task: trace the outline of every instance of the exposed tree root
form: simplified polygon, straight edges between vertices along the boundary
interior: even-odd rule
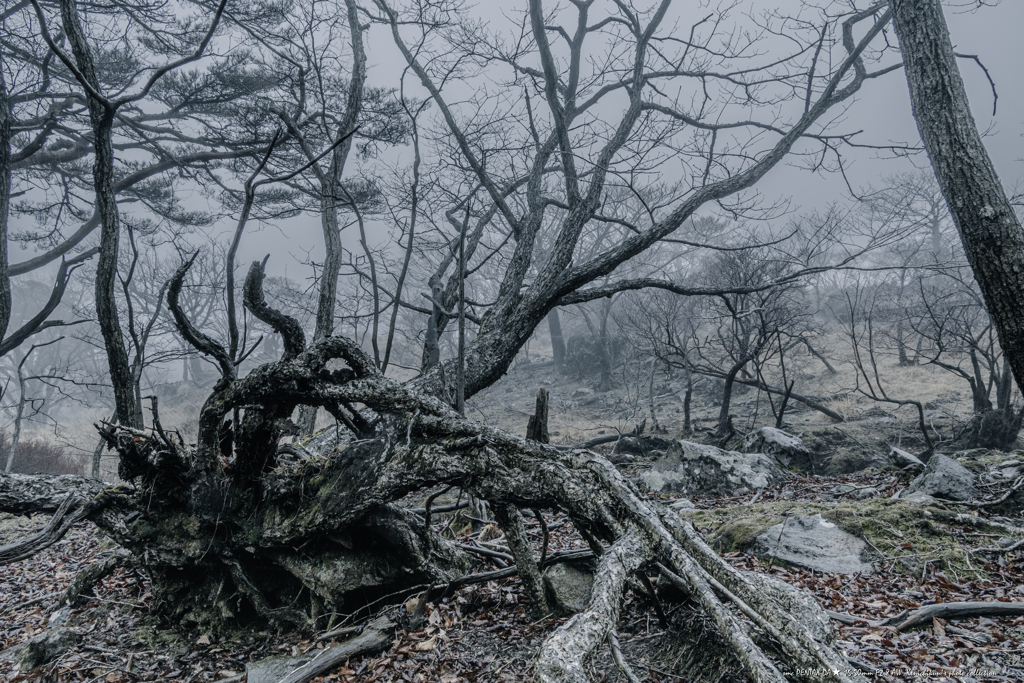
[[[620,647],[616,631],[613,629],[608,636],[608,642],[614,661],[629,683],[641,683],[626,661]]]
[[[60,540],[71,527],[88,516],[91,510],[91,506],[79,498],[75,493],[70,493],[60,505],[47,525],[40,531],[26,538],[0,547],[0,565],[6,564],[28,558]]]
[[[657,564],[713,620],[739,662],[757,683],[787,681],[783,669],[825,670],[814,681],[864,682],[830,644],[816,641],[807,628],[713,552],[690,525],[667,508],[642,496],[605,457],[585,450],[563,451],[466,420],[432,394],[429,376],[404,386],[383,376],[353,341],[339,337],[325,338],[307,348],[287,323],[268,314],[257,295],[263,267],[255,263],[246,287],[247,305],[290,338],[283,358],[236,379],[233,366],[221,363],[224,375],[201,410],[198,443],[193,449],[157,433],[107,426],[100,432],[120,456],[119,473],[134,486],[102,488],[90,480],[47,477],[0,477],[0,510],[24,513],[63,510],[57,519],[67,520],[69,494],[84,502],[75,507],[132,554],[132,561],[148,573],[161,608],[171,619],[215,625],[237,620],[313,627],[328,615],[365,609],[390,595],[406,595],[417,586],[453,587],[474,582],[464,550],[424,529],[424,520],[396,503],[412,493],[455,486],[493,507],[504,530],[518,570],[537,611],[546,611],[538,564],[522,527],[521,511],[565,511],[599,560],[589,607],[559,628],[541,647],[536,668],[539,681],[587,681],[586,662],[614,633],[622,597],[638,571]],[[336,444],[327,433],[306,445],[310,458],[279,461],[279,441],[295,408],[311,403],[351,416],[350,406],[367,406],[354,442]],[[223,357],[213,341],[194,330],[170,302],[184,336],[207,354]],[[755,643],[767,638],[786,665],[781,667]],[[728,607],[730,601],[752,621],[753,626]],[[539,564],[556,561],[556,553]]]
[[[388,616],[382,616],[367,624],[360,634],[336,646],[323,650],[309,662],[297,668],[281,679],[279,683],[305,683],[336,668],[352,658],[375,654],[388,648],[393,641],[396,626]]]
[[[120,567],[128,563],[130,555],[126,550],[118,548],[78,572],[64,593],[61,604],[77,608],[86,602],[94,585],[102,580]]]
[[[912,628],[931,624],[933,618],[952,620],[979,617],[1013,618],[1024,616],[1024,602],[983,602],[972,601],[968,602],[939,603],[906,610],[898,615],[879,620],[868,620],[851,615],[830,611],[826,612],[832,619],[848,625],[864,623],[871,627],[891,626],[902,632]]]

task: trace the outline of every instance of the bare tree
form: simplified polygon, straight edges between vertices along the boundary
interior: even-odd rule
[[[995,327],[974,281],[965,267],[944,269],[938,276],[918,277],[919,302],[911,311],[911,326],[927,342],[921,353],[922,362],[941,368],[964,380],[969,385],[972,402],[972,416],[968,443],[970,447],[1009,449],[1013,447],[1020,429],[1024,411],[1016,411],[1012,403],[1013,378],[1009,366],[996,337]]]

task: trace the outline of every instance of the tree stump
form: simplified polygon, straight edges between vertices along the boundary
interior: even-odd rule
[[[534,441],[541,443],[549,443],[548,422],[548,405],[549,393],[545,388],[540,388],[537,393],[535,409],[534,415],[530,417],[527,428],[526,437],[527,440]]]

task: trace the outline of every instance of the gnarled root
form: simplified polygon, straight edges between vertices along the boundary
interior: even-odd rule
[[[592,590],[590,603],[586,611],[576,615],[560,627],[542,646],[535,671],[538,680],[544,683],[585,683],[589,680],[585,670],[584,663],[608,637],[617,622],[622,595],[627,578],[642,565],[645,557],[650,555],[650,548],[641,539],[640,534],[632,533],[619,539],[602,556],[599,562]]]
[[[164,611],[181,620],[244,619],[310,626],[326,615],[375,605],[390,592],[404,596],[426,585],[450,584],[468,570],[465,554],[453,544],[429,533],[421,517],[397,505],[407,494],[454,485],[493,505],[536,608],[544,607],[537,562],[523,532],[519,510],[559,509],[567,513],[600,560],[589,608],[556,631],[542,647],[536,670],[540,681],[586,681],[586,661],[615,629],[621,597],[638,569],[659,565],[663,575],[683,588],[711,619],[752,679],[761,683],[807,679],[798,670],[828,671],[813,680],[849,683],[865,681],[831,645],[816,640],[806,628],[713,552],[690,525],[662,505],[647,500],[602,456],[586,451],[562,451],[468,421],[435,398],[381,376],[352,342],[330,337],[240,378],[222,381],[203,409],[198,447],[192,449],[158,435],[111,427],[106,433],[136,485],[97,492],[94,483],[81,483],[80,500],[90,491],[86,515],[134,555],[131,560],[147,570]],[[365,404],[375,415],[374,437],[342,444],[320,437],[306,447],[311,456],[296,462],[276,459],[280,429],[256,422],[278,419],[306,401],[325,406]],[[23,512],[58,508],[64,497],[39,494],[41,479],[16,481],[0,476],[0,510]],[[243,413],[229,443],[219,440],[225,421],[236,411]],[[786,664],[778,664],[755,643],[768,639]],[[257,433],[270,440],[252,453],[238,444],[252,443]],[[327,370],[328,362],[339,358],[349,369]],[[21,495],[5,495],[20,485]]]

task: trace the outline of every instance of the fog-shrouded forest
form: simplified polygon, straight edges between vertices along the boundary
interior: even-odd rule
[[[453,0],[6,0],[0,11],[0,663],[2,680],[135,681],[716,681],[1019,680],[1024,674],[1024,451],[1018,441],[1024,417],[1024,193],[1018,192],[1019,94],[1011,92],[1020,63],[982,51],[1017,9],[1010,2],[569,0],[471,4]]]

